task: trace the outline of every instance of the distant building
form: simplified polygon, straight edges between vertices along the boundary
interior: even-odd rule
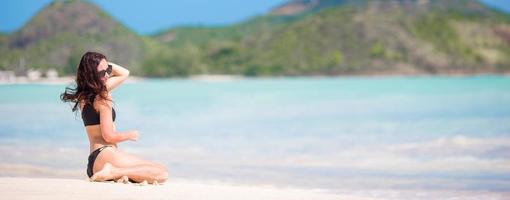
[[[29,81],[39,80],[41,77],[41,71],[37,70],[28,70],[27,73],[27,77]]]
[[[0,71],[0,82],[14,82],[16,81],[16,77],[14,71]]]
[[[58,77],[58,72],[54,69],[50,69],[46,71],[46,78],[52,80],[57,79]]]

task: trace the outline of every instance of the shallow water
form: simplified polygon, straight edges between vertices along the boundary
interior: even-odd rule
[[[486,194],[493,198],[510,191],[510,77],[498,76],[475,76],[471,77],[400,77],[296,78],[246,79],[219,82],[178,79],[150,79],[139,83],[125,84],[113,92],[117,117],[116,125],[119,130],[137,129],[142,134],[139,141],[120,144],[125,150],[165,164],[173,177],[222,180],[226,181],[326,188],[344,192],[359,193],[392,198],[454,197],[463,194]],[[63,176],[84,177],[88,145],[80,115],[71,113],[70,106],[59,101],[59,95],[66,85],[25,84],[21,85],[0,85],[0,176]]]

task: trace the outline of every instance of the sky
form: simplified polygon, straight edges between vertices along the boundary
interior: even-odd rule
[[[127,0],[89,0],[100,7],[116,19],[131,29],[141,34],[149,34],[164,29],[181,25],[195,25],[199,24],[210,25],[220,25],[231,24],[242,21],[254,16],[264,14],[273,8],[287,1],[285,0],[178,0],[145,0],[141,1]],[[0,32],[12,32],[21,28],[34,15],[45,6],[49,4],[53,0],[2,0],[0,3]]]
[[[102,0],[89,0],[96,4],[116,19],[134,31],[141,34],[149,34],[169,28],[181,25],[224,25],[236,23],[257,15],[263,14],[275,7],[287,1],[288,0],[178,0]],[[2,0],[0,3],[0,32],[13,32],[20,29],[33,16],[41,9],[53,0]],[[493,7],[506,11],[510,13],[510,0],[480,0]]]

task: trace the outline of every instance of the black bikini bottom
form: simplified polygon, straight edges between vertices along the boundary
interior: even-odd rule
[[[95,150],[89,155],[88,160],[87,170],[87,174],[89,177],[89,178],[93,176],[93,169],[94,163],[96,159],[100,152],[106,148],[107,147],[113,147],[110,145],[105,145]]]

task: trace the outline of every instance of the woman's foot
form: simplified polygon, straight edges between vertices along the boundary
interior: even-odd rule
[[[114,177],[112,173],[113,165],[112,165],[109,163],[105,163],[102,169],[96,172],[91,178],[94,181],[103,181],[110,180]]]
[[[126,184],[130,183],[129,180],[128,176],[123,176],[116,181],[118,183],[122,183]]]

